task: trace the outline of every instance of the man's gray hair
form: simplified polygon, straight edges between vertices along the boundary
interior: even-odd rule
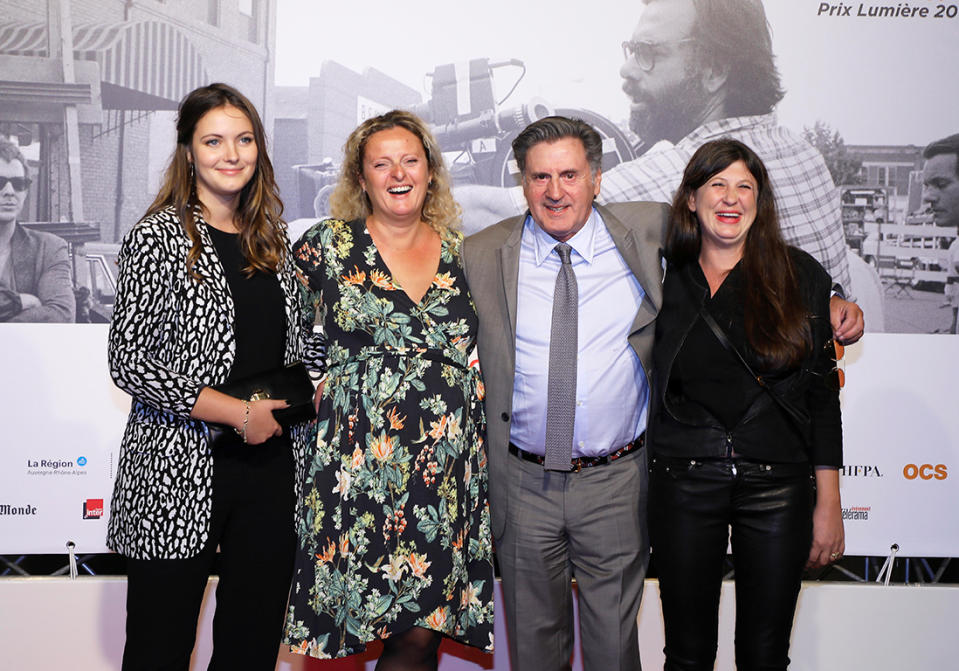
[[[545,142],[550,143],[566,138],[573,138],[578,139],[582,142],[590,168],[594,174],[600,170],[602,163],[603,148],[601,136],[593,127],[580,119],[557,116],[549,116],[534,122],[525,128],[512,142],[512,147],[520,172],[525,173],[527,152],[535,145]]]

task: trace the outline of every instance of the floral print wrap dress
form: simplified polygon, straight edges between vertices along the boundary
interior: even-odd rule
[[[294,255],[304,292],[303,326],[314,347],[326,347],[327,375],[316,427],[316,439],[306,464],[304,496],[298,521],[299,547],[286,627],[286,642],[294,651],[319,658],[340,657],[363,651],[367,642],[420,626],[473,646],[488,650],[493,646],[493,577],[482,402],[483,387],[478,368],[469,366],[477,330],[477,319],[459,260],[461,233],[443,233],[439,267],[429,290],[416,304],[391,277],[362,220],[350,222],[329,219],[312,227],[295,246]],[[323,330],[322,336],[312,335],[314,320]]]

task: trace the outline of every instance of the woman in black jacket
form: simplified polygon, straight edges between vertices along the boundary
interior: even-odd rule
[[[221,393],[213,385],[266,373],[306,357],[301,333],[299,293],[262,124],[254,106],[236,90],[218,83],[192,91],[179,106],[176,147],[159,194],[144,216],[125,237],[119,259],[119,284],[109,339],[110,370],[116,384],[133,398],[121,447],[107,541],[109,547],[128,558],[127,619],[123,669],[188,669],[203,595],[219,547],[217,605],[213,626],[214,649],[210,669],[274,670],[293,563],[296,486],[305,451],[306,425],[283,429],[272,412],[287,405],[283,400],[244,400]],[[227,428],[215,440],[213,427]]]
[[[654,561],[659,573],[666,642],[666,669],[712,669],[716,655],[719,599],[727,541],[731,541],[736,582],[736,656],[738,669],[785,669],[792,621],[804,566],[818,567],[840,558],[844,547],[837,470],[842,460],[838,387],[832,386],[835,355],[829,321],[830,277],[810,255],[784,244],[776,216],[774,198],[764,165],[753,151],[738,141],[724,139],[705,144],[692,156],[674,200],[666,241],[667,269],[662,310],[657,319],[649,447],[651,451],[650,524]]]

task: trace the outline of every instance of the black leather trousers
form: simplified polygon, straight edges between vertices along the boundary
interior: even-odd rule
[[[656,457],[651,460],[649,511],[653,562],[658,570],[665,628],[665,670],[713,670],[717,647],[718,612],[727,540],[731,540],[735,573],[736,605],[735,647],[737,668],[741,671],[787,669],[790,634],[803,570],[811,545],[814,484],[809,464],[764,464],[736,458],[706,460]]]

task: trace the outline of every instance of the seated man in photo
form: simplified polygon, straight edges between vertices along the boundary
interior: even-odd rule
[[[17,221],[25,203],[30,182],[26,161],[16,145],[0,136],[0,322],[74,322],[75,300],[72,286],[70,262],[67,243],[56,235],[25,228]]]

